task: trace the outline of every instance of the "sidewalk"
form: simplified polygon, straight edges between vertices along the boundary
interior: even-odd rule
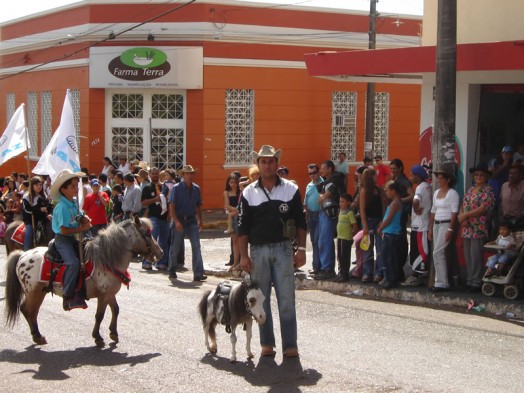
[[[455,309],[462,312],[467,310],[469,301],[473,300],[478,305],[483,305],[486,310],[479,312],[488,316],[500,316],[509,320],[524,319],[524,302],[522,293],[518,300],[510,301],[501,296],[486,297],[480,293],[470,294],[456,291],[434,294],[425,287],[402,287],[386,290],[375,284],[362,284],[359,280],[353,279],[347,283],[337,283],[330,281],[316,281],[307,276],[307,272],[311,267],[312,254],[311,245],[308,237],[307,250],[307,264],[295,275],[296,289],[309,289],[329,291],[346,296],[400,302],[428,307],[446,307]],[[232,278],[231,274],[227,272],[228,249],[227,245],[228,237],[223,232],[227,226],[226,215],[222,209],[215,210],[204,210],[203,215],[205,237],[215,239],[226,242],[222,251],[213,253],[213,258],[204,258],[204,263],[206,270],[206,274],[227,278]],[[480,313],[472,310],[469,312]]]

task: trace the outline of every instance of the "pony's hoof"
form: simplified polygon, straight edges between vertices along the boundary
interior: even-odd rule
[[[116,334],[110,334],[109,336],[112,341],[116,343],[120,342],[119,341],[119,336]]]
[[[208,348],[210,353],[216,354],[217,352],[217,347],[212,347]]]
[[[248,353],[248,359],[250,359],[254,358],[254,354],[252,353]]]
[[[96,339],[95,341],[95,345],[100,348],[106,347],[104,346],[106,345],[103,339]]]
[[[33,342],[37,345],[46,345],[47,343],[47,341],[45,337],[43,336],[39,336],[41,337],[33,337]]]
[[[230,363],[236,363],[237,359],[236,361],[236,357],[231,357],[230,359]]]

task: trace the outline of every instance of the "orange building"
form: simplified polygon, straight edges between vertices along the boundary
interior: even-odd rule
[[[345,152],[353,167],[360,164],[364,155],[366,83],[339,81],[310,77],[303,59],[307,53],[368,48],[368,17],[365,13],[302,7],[279,7],[234,1],[173,3],[134,1],[121,2],[89,0],[0,25],[0,109],[0,122],[6,125],[19,103],[25,103],[29,133],[32,144],[29,156],[33,167],[58,126],[66,89],[71,89],[82,166],[95,174],[102,170],[102,157],[125,154],[131,159],[145,160],[162,169],[168,167],[178,168],[187,163],[199,168],[195,181],[202,186],[205,209],[223,207],[222,194],[227,176],[233,169],[246,173],[252,162],[251,152],[264,143],[283,149],[282,164],[290,168],[290,175],[303,190],[307,182],[307,164],[337,157],[339,152]],[[407,167],[418,160],[421,89],[417,84],[376,84],[375,152],[387,159],[402,158]],[[377,28],[377,48],[419,46],[420,17],[395,17],[394,20],[382,19]],[[0,168],[1,177],[26,167],[24,158],[20,156],[9,161]]]

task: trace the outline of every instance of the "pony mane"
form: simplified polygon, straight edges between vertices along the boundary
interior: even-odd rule
[[[122,246],[128,244],[130,239],[125,227],[133,224],[127,220],[119,224],[112,223],[98,234],[93,240],[87,243],[86,248],[86,258],[96,263],[100,263],[105,266],[111,268],[116,267],[128,250],[122,250]]]

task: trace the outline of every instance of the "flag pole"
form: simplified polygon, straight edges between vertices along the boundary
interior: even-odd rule
[[[29,153],[30,155],[29,146],[29,139],[27,126],[27,122],[25,110],[25,105],[26,104],[22,103],[24,120],[25,138],[25,140],[27,148],[26,160],[28,177],[30,178],[31,176],[30,164]],[[31,214],[32,224],[33,232],[32,230],[33,243],[33,247],[37,247],[36,240],[36,230],[34,214]],[[31,196],[31,190],[32,184],[31,186],[31,181],[29,181],[29,196]],[[33,202],[29,200],[30,204]]]

